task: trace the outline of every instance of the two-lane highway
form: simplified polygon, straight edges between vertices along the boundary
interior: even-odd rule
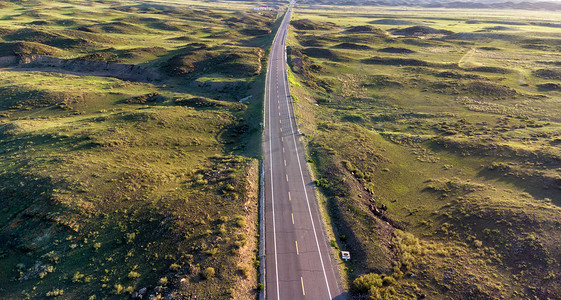
[[[265,123],[263,144],[264,162],[265,240],[266,268],[265,275],[266,299],[331,299],[340,297],[341,293],[334,270],[310,175],[306,165],[303,147],[299,138],[298,130],[294,115],[286,71],[286,40],[293,3],[291,2],[273,42],[270,53],[267,74],[265,102]]]

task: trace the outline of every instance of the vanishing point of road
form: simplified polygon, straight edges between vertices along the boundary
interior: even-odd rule
[[[292,1],[275,36],[269,57],[266,86],[263,150],[264,160],[265,256],[265,291],[266,299],[280,299],[285,300],[308,299],[320,300],[325,299],[344,298],[338,285],[320,215],[312,181],[306,163],[304,152],[295,118],[287,79],[286,60],[286,39],[293,5]]]

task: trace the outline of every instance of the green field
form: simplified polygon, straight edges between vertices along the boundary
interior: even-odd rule
[[[561,99],[561,36],[558,29],[560,12],[511,10],[423,9],[404,7],[333,6],[304,4],[296,7],[289,39],[289,66],[294,75],[291,80],[298,120],[304,134],[309,156],[330,222],[337,248],[350,251],[354,261],[339,266],[354,298],[368,295],[372,299],[554,299],[561,297],[560,232],[561,216],[561,123],[559,118]]]
[[[208,299],[255,299],[257,292],[257,230],[258,162],[260,151],[262,99],[266,54],[276,22],[277,13],[253,11],[256,4],[243,2],[204,3],[194,1],[142,2],[132,1],[0,1],[0,266],[0,299],[123,299],[140,292],[143,296]]]

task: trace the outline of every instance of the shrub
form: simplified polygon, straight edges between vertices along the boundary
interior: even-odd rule
[[[258,283],[257,288],[259,290],[263,290],[264,288],[264,284],[262,283]]]
[[[373,288],[380,288],[383,286],[383,282],[382,277],[380,274],[371,273],[369,274],[363,275],[357,278],[353,281],[353,289],[358,292],[362,292],[365,293],[369,291]]]
[[[132,271],[128,273],[127,277],[131,279],[139,278],[140,277],[140,273],[133,271]]]
[[[243,216],[238,216],[236,219],[236,226],[240,227],[238,228],[243,228],[245,225],[246,224],[245,219]]]
[[[201,276],[205,279],[210,279],[214,277],[215,275],[215,269],[211,267],[209,267],[207,268],[201,272]]]
[[[46,293],[46,296],[49,297],[55,297],[60,296],[64,294],[64,290],[60,289],[54,289]]]
[[[79,273],[81,272],[77,272],[73,275],[72,282],[75,283],[83,282],[83,280],[85,276],[86,275]]]
[[[180,269],[182,267],[178,264],[173,263],[173,264],[170,265],[169,270],[172,271],[176,271]]]

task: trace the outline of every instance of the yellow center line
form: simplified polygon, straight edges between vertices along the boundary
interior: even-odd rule
[[[286,179],[288,183],[288,175],[286,173]]]
[[[291,214],[293,226],[295,224],[294,221],[294,217],[292,212]]]
[[[284,145],[283,147],[283,152],[285,152]]]
[[[291,200],[291,196],[290,192],[288,192],[289,200],[290,202]]]
[[[286,160],[284,160],[284,164],[286,168],[287,165]]]
[[[282,132],[282,127],[280,127],[280,132]]]
[[[279,121],[282,125],[282,119],[279,119]]]
[[[301,281],[303,294],[305,297],[305,290],[302,276],[301,279]]]
[[[299,255],[299,251],[297,241],[295,241],[297,255]]]
[[[283,141],[283,137],[281,135],[281,143]]]

